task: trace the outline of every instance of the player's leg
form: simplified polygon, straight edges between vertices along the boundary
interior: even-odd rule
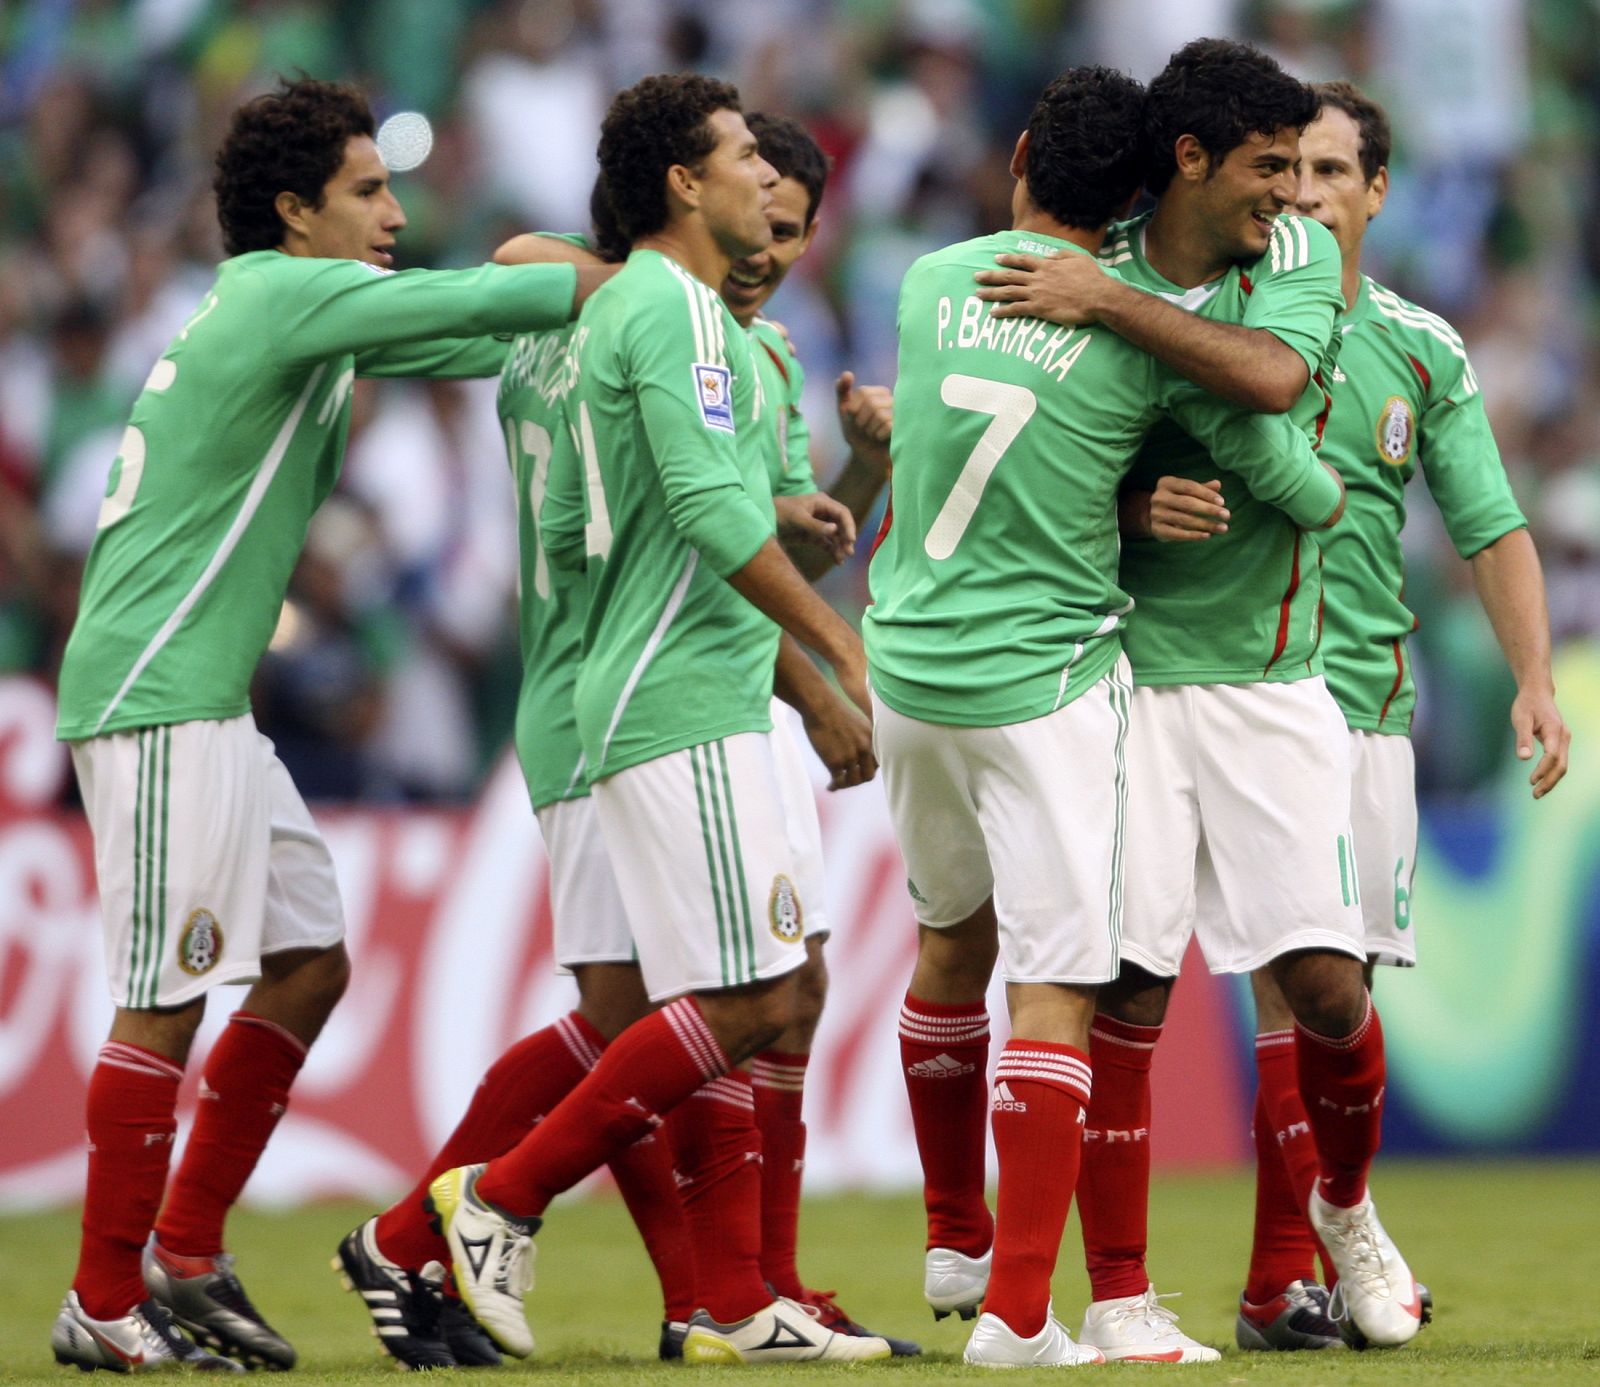
[[[94,839],[111,989],[118,1010],[90,1080],[86,1116],[90,1155],[78,1268],[51,1335],[58,1361],[120,1370],[180,1361],[197,1367],[225,1365],[186,1340],[145,1288],[140,1261],[162,1200],[176,1127],[175,1108],[179,1082],[211,985],[257,974],[268,855],[267,813],[259,759],[236,719],[113,734],[74,745],[73,757]]]

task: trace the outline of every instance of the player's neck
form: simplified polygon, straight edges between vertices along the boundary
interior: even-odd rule
[[[1145,257],[1151,268],[1171,283],[1182,289],[1193,288],[1224,275],[1231,263],[1225,255],[1221,255],[1199,220],[1179,199],[1169,194],[1159,199],[1152,215],[1145,225],[1143,242]]]
[[[1346,313],[1354,308],[1359,299],[1361,284],[1361,273],[1358,247],[1355,251],[1346,253],[1342,259],[1342,290]]]
[[[1036,208],[1028,207],[1017,212],[1012,229],[1017,232],[1044,235],[1073,244],[1093,254],[1098,252],[1103,244],[1106,232],[1105,226],[1092,230],[1066,225]]]
[[[715,291],[719,291],[731,269],[734,257],[727,255],[714,239],[696,227],[678,223],[635,242],[633,248],[653,250],[673,260]]]

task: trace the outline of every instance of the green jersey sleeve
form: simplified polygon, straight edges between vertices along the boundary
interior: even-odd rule
[[[505,363],[509,342],[499,337],[486,336],[403,343],[358,353],[354,364],[358,378],[474,379],[499,375]]]
[[[1322,366],[1342,304],[1340,251],[1330,231],[1308,218],[1281,215],[1272,230],[1267,254],[1251,268],[1243,326],[1267,330],[1294,349],[1306,363],[1309,374],[1314,376]]]
[[[800,408],[804,390],[804,369],[779,331],[768,321],[759,318],[750,326],[751,351],[762,387],[763,409],[758,421],[772,427],[774,435],[769,464],[769,475],[774,496],[811,494],[818,490],[810,458],[810,433]]]

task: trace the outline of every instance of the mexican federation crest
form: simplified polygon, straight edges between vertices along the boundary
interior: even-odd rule
[[[223,946],[223,932],[215,916],[208,909],[200,908],[190,912],[178,942],[178,964],[189,975],[200,976],[210,971],[220,959]]]
[[[793,943],[800,940],[803,930],[803,909],[794,885],[787,875],[780,873],[775,875],[769,895],[768,912],[770,928],[775,937],[785,943]]]
[[[1390,396],[1379,414],[1376,431],[1376,440],[1379,453],[1383,460],[1393,466],[1401,466],[1410,459],[1415,438],[1415,423],[1410,404],[1402,397]]]

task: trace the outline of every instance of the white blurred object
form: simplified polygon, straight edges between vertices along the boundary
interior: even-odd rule
[[[376,142],[380,155],[391,172],[406,172],[420,167],[430,155],[434,141],[433,129],[427,117],[416,111],[398,112],[386,119],[378,129]]]

